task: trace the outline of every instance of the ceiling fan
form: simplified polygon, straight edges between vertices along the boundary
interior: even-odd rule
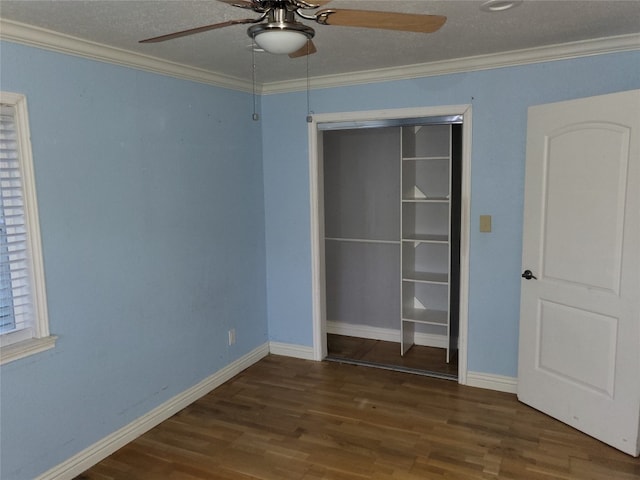
[[[446,22],[446,17],[437,15],[414,14],[348,9],[325,9],[314,12],[304,12],[308,10],[315,10],[330,2],[330,0],[250,0],[217,0],[235,7],[251,10],[259,14],[257,18],[238,19],[198,27],[141,40],[140,43],[155,43],[239,24],[254,24],[246,31],[259,47],[270,53],[287,54],[292,58],[300,57],[317,52],[312,40],[315,34],[314,29],[296,20],[296,16],[323,25],[330,25],[393,30],[422,33],[436,32]]]

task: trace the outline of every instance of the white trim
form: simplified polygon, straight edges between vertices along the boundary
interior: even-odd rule
[[[97,43],[33,26],[4,19],[0,19],[0,40],[6,40],[52,51],[128,67],[168,76],[245,92],[253,92],[252,83],[244,79],[226,75],[174,62]]]
[[[449,115],[463,115],[463,147],[462,170],[461,203],[460,272],[460,290],[458,380],[460,384],[467,384],[468,301],[470,229],[471,171],[472,105],[454,105],[450,106],[422,107],[384,110],[328,113],[313,115],[308,125],[308,134],[310,198],[310,227],[312,290],[312,311],[314,359],[321,360],[327,355],[326,330],[324,264],[324,240],[322,202],[322,178],[321,137],[318,130],[318,123],[329,122],[364,121]]]
[[[309,154],[310,225],[311,261],[312,305],[313,355],[314,359],[319,361],[325,358],[328,353],[326,334],[325,270],[324,259],[325,255],[324,240],[324,221],[319,220],[324,218],[324,205],[322,151],[323,146],[322,139],[322,133],[318,131],[316,117],[308,124]]]
[[[20,161],[23,183],[22,187],[24,203],[30,264],[30,277],[32,292],[33,312],[35,323],[35,338],[41,338],[49,336],[49,326],[45,283],[44,268],[35,180],[29,123],[27,101],[25,96],[21,94],[13,94],[2,92],[2,102],[15,97],[16,119],[19,139]]]
[[[308,360],[316,360],[313,347],[277,342],[273,342],[269,342],[269,352],[275,355],[279,355],[301,359]]]
[[[463,385],[467,384],[467,378],[468,358],[467,354],[468,340],[469,296],[470,250],[471,215],[472,135],[472,107],[468,106],[463,115],[462,150],[462,168],[460,214],[461,229],[460,234],[460,251],[459,302],[458,359],[458,382]]]
[[[328,88],[415,78],[491,69],[635,50],[640,49],[640,34],[630,34],[512,51],[419,64],[340,74],[313,77],[310,82],[311,89]],[[174,77],[246,92],[252,92],[251,81],[185,65],[85,40],[29,25],[0,18],[0,39],[11,41],[49,50],[129,67]],[[307,87],[307,80],[302,78],[286,81],[266,83],[258,86],[258,93],[271,94],[304,91]]]
[[[225,382],[257,362],[269,353],[269,346],[265,343],[197,384],[174,397],[120,429],[109,435],[55,467],[40,475],[34,480],[71,480],[133,440],[213,390]]]
[[[371,83],[410,79],[523,65],[635,50],[640,50],[640,34],[625,35],[580,41],[491,54],[418,64],[364,71],[312,77],[308,86],[312,89],[333,88]],[[307,79],[295,79],[286,81],[266,83],[262,85],[262,94],[276,94],[307,90]]]
[[[41,338],[33,338],[0,347],[0,365],[48,350],[55,347],[57,337],[52,335]]]
[[[400,333],[399,329],[395,329],[376,327],[360,324],[353,324],[342,322],[326,320],[326,327],[327,333],[346,336],[370,339],[393,342],[400,342]]]
[[[468,386],[487,389],[509,393],[516,394],[517,392],[517,384],[518,382],[516,377],[512,377],[469,371],[467,374],[467,381],[466,385]]]
[[[326,324],[327,333],[348,336],[400,343],[401,333],[399,329],[395,329],[376,327],[358,324],[352,324],[341,322],[331,321],[327,321]],[[416,332],[414,339],[415,344],[421,346],[426,346],[446,349],[448,346],[448,340],[446,335],[429,334]]]
[[[22,180],[22,195],[24,203],[24,211],[29,267],[29,286],[31,290],[31,316],[32,338],[22,340],[22,337],[9,338],[10,332],[2,343],[0,355],[0,365],[55,347],[57,337],[50,336],[44,267],[38,208],[29,123],[27,100],[24,94],[8,92],[0,92],[0,103],[13,106],[15,110],[15,118],[19,156],[19,162]]]

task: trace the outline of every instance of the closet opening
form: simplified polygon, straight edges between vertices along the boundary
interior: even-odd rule
[[[464,121],[463,114],[348,121],[317,122],[317,147],[319,260],[323,331],[327,360],[372,366],[458,380],[459,364],[461,286],[461,259]]]

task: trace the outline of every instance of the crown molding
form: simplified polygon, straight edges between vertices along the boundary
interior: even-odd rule
[[[626,35],[581,41],[456,59],[349,73],[311,77],[309,84],[310,89],[321,89],[391,81],[508,67],[635,50],[640,50],[640,34]],[[251,93],[253,89],[252,83],[243,79],[185,65],[85,40],[33,26],[0,18],[0,40],[5,40],[58,52],[188,80]],[[286,81],[265,83],[257,86],[257,94],[275,94],[307,90],[307,78],[300,78]]]
[[[252,92],[252,84],[246,80],[209,71],[109,46],[85,40],[33,26],[0,18],[0,39],[57,52],[128,67],[168,76],[245,92]]]
[[[392,81],[483,70],[523,65],[635,50],[640,50],[640,33],[620,36],[602,38],[498,53],[441,61],[341,74],[311,77],[309,88],[314,89],[331,88]],[[275,94],[307,90],[307,80],[303,78],[286,81],[262,84],[262,94]]]

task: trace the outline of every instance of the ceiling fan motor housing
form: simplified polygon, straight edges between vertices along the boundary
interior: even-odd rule
[[[270,30],[279,30],[296,32],[301,33],[309,39],[313,38],[316,32],[310,27],[295,20],[295,12],[283,7],[270,9],[267,19],[267,23],[259,23],[248,28],[247,32],[249,36],[255,39],[256,36]]]
[[[258,45],[268,52],[278,54],[289,54],[303,47],[309,39],[313,38],[315,34],[313,28],[296,21],[294,17],[296,12],[283,7],[279,7],[269,10],[267,18],[267,23],[258,23],[248,28],[247,32],[249,36],[255,40]]]

